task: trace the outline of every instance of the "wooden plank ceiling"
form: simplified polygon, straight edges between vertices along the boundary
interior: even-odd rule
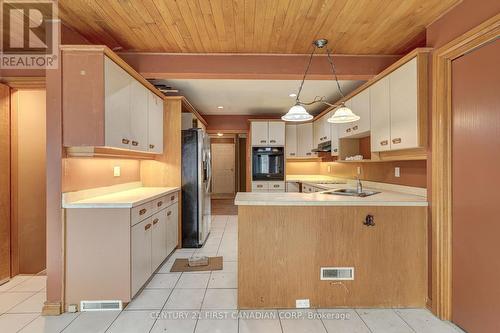
[[[308,53],[311,49],[311,41],[320,37],[329,39],[331,47],[336,54],[401,54],[422,41],[425,27],[460,0],[104,0],[59,0],[59,14],[64,23],[84,36],[93,44],[103,44],[126,51],[192,53]]]

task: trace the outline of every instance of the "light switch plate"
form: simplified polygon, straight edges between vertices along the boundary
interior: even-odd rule
[[[114,177],[120,177],[121,175],[121,167],[119,166],[114,166],[113,169],[113,173]]]
[[[398,177],[399,179],[400,175],[400,167],[395,167],[395,177]]]
[[[327,167],[328,173],[331,173],[331,165],[328,165]]]
[[[310,300],[308,299],[297,299],[296,302],[296,308],[310,308]]]
[[[357,169],[357,175],[360,175],[361,173],[361,167],[358,166]]]

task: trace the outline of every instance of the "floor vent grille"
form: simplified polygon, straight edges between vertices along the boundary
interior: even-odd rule
[[[354,280],[354,267],[322,267],[321,270],[320,279],[323,280]]]
[[[116,300],[113,300],[109,301],[81,301],[80,306],[80,311],[107,311],[122,310],[122,301]]]

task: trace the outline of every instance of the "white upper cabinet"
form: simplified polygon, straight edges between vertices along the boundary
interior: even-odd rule
[[[370,89],[366,89],[355,95],[352,99],[352,109],[354,113],[361,117],[358,121],[351,123],[352,131],[354,135],[359,135],[370,131]]]
[[[130,117],[131,121],[130,125],[131,133],[130,132],[131,140],[131,150],[148,151],[148,96],[149,90],[136,80],[130,78],[131,85],[130,102]]]
[[[312,152],[313,147],[314,149],[313,136],[313,123],[309,123],[297,124],[297,153],[298,157],[316,157],[316,153]]]
[[[286,140],[285,149],[286,158],[290,158],[297,157],[297,125],[286,125],[285,128],[285,136]]]
[[[285,146],[285,123],[281,121],[251,121],[251,140],[252,146]]]
[[[331,155],[334,156],[338,156],[339,152],[339,136],[338,138],[339,125],[337,124],[330,124],[331,136]]]
[[[131,80],[131,76],[109,58],[105,57],[104,67],[105,95],[105,146],[112,147],[130,149],[132,140],[131,135],[130,102]]]
[[[384,77],[370,87],[371,121],[371,150],[375,152],[386,151],[391,150],[391,119],[390,115],[391,111],[390,106],[390,82],[389,77]]]
[[[149,125],[148,130],[148,151],[161,154],[163,151],[163,100],[152,92],[148,91],[148,121]]]
[[[417,65],[417,58],[412,59],[394,71],[389,75],[390,83],[390,107],[391,113],[390,117],[391,135],[391,150],[395,150],[411,148],[415,148],[419,146],[418,108],[417,102],[418,98]]]
[[[270,145],[283,146],[285,145],[285,123],[281,121],[271,121],[268,125],[268,140]]]
[[[330,123],[327,122],[327,119],[331,116],[332,112],[329,113],[324,115],[320,118],[315,120],[313,123],[314,139],[314,143],[316,147],[321,143],[326,142],[331,140],[331,128]]]
[[[338,134],[339,138],[343,138],[348,137],[352,135],[352,124],[354,123],[345,123],[343,124],[338,124]],[[344,102],[345,106],[351,109],[352,111],[352,99],[350,99]]]
[[[252,146],[265,146],[269,144],[268,139],[268,124],[270,124],[266,121],[252,121],[251,124],[251,140]]]

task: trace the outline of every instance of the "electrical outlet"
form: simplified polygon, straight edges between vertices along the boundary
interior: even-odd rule
[[[328,173],[331,173],[331,165],[328,165],[327,167]]]
[[[121,167],[119,166],[114,166],[113,169],[113,173],[114,177],[120,177],[121,175]]]
[[[76,313],[78,309],[76,304],[69,304],[68,307],[68,312],[71,313]]]
[[[400,167],[395,167],[395,177],[398,177],[399,179],[400,175]]]
[[[357,175],[361,175],[361,167],[358,166],[357,169]]]
[[[297,299],[296,302],[296,308],[310,308],[310,300],[308,299]]]

